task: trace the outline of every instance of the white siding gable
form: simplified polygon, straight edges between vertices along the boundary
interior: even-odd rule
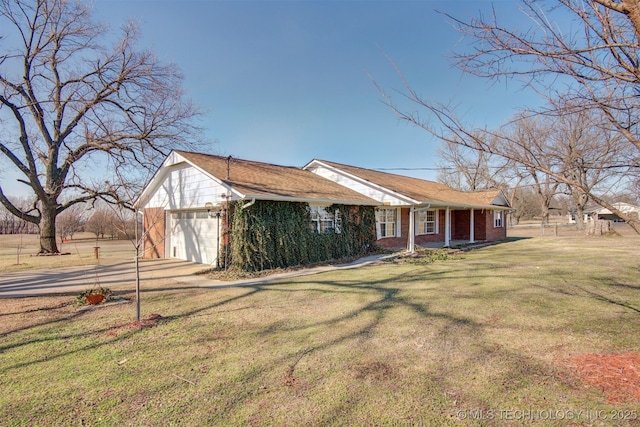
[[[306,168],[308,170],[314,173],[346,187],[384,204],[392,206],[408,206],[412,204],[410,200],[400,197],[392,192],[386,191],[371,183],[361,180],[356,179],[348,175],[314,162],[315,163]]]
[[[225,195],[232,195],[231,200],[236,199],[227,187],[208,176],[201,171],[187,163],[175,163],[171,166],[166,165],[172,161],[168,158],[169,162],[162,166],[164,170],[154,178],[155,186],[148,194],[148,201],[143,203],[143,208],[163,207],[168,210],[187,209],[203,209],[208,202],[217,205],[225,201]]]
[[[492,205],[499,206],[510,207],[510,205],[503,192],[501,190],[499,194],[492,202]]]

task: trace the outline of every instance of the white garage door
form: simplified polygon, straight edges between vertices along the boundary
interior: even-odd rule
[[[213,211],[211,215],[205,211],[191,211],[189,212],[174,212],[170,214],[171,218],[169,228],[169,253],[171,257],[198,263],[216,265],[218,254],[219,234],[219,219]]]

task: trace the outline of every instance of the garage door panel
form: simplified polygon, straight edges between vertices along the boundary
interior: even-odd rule
[[[181,212],[171,214],[170,245],[170,253],[172,257],[188,261],[206,264],[216,264],[218,253],[218,237],[219,219],[215,215],[209,216],[207,212]]]

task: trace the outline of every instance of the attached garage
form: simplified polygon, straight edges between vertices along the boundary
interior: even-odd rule
[[[167,222],[167,231],[166,252],[170,258],[174,258],[203,264],[216,265],[218,259],[220,240],[220,219],[216,212],[210,211],[185,211],[181,212],[170,212]]]

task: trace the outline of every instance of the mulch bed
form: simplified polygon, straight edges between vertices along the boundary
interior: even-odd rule
[[[592,354],[586,353],[575,355],[565,360],[568,365],[576,370],[585,383],[600,390],[606,395],[609,402],[613,404],[630,403],[640,403],[640,351],[620,354],[615,353],[603,354]]]

